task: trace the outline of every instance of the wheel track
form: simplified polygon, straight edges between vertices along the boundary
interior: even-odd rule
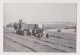
[[[47,45],[41,44],[43,45],[49,47],[53,49],[58,50],[61,52],[67,52],[67,51],[54,48],[51,47]],[[25,47],[26,46],[19,43],[17,44],[19,44]],[[52,42],[45,41],[44,42],[50,43]],[[38,39],[38,40],[43,41],[43,40]],[[35,43],[42,44],[37,42]],[[20,37],[24,37],[23,36],[20,36]],[[19,38],[19,34],[18,36]],[[53,44],[55,44],[54,42]],[[26,48],[28,48],[27,46]],[[33,51],[35,51],[34,49]],[[26,38],[24,38],[24,39],[25,39]],[[27,40],[28,40],[28,39],[27,38]],[[34,42],[35,42],[35,41],[34,40]],[[15,43],[16,43],[16,42],[15,41]],[[30,49],[31,49],[31,48],[30,47]]]

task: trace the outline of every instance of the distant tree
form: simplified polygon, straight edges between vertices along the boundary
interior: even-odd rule
[[[5,26],[7,27],[14,27],[13,23],[10,23]]]

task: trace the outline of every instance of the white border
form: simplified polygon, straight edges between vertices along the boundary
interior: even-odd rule
[[[78,0],[5,0],[2,2],[11,3],[75,3],[80,1]]]
[[[0,55],[80,55],[80,33],[79,35],[80,31],[80,4],[79,0],[0,0]],[[3,52],[3,4],[5,3],[77,3],[77,52],[75,53],[35,53],[29,52],[31,53],[23,52],[17,52],[19,53],[16,52],[12,53],[14,52],[10,53],[10,52],[7,53]]]

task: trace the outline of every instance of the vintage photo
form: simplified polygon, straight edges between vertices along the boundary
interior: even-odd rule
[[[77,47],[76,48],[77,35],[76,37],[77,31],[76,32],[77,25],[76,27],[77,21],[77,4],[75,3],[4,3],[3,8],[3,19],[4,17],[3,24],[3,52],[46,52],[59,53],[57,52],[64,53],[76,53],[76,49]]]

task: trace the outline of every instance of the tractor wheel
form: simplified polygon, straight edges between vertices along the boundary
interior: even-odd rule
[[[16,31],[16,34],[18,34],[18,31]]]
[[[31,32],[27,32],[27,35],[31,36]]]
[[[39,39],[41,36],[39,32],[38,37]]]
[[[24,31],[21,31],[20,34],[23,35],[24,35]]]
[[[49,34],[47,32],[46,37],[47,38],[49,38]]]

